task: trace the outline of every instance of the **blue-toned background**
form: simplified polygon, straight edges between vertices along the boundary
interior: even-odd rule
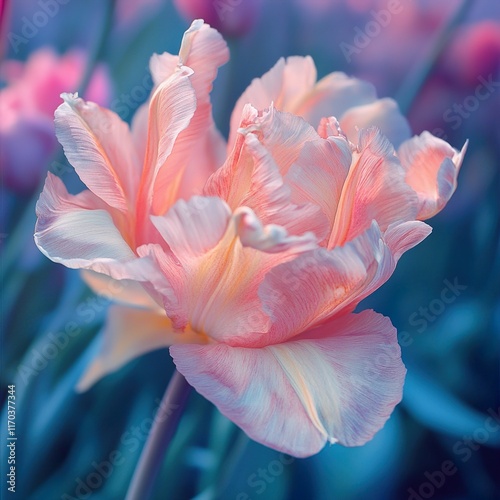
[[[403,258],[391,280],[362,304],[389,316],[398,329],[403,358],[408,369],[403,401],[382,430],[365,446],[351,449],[335,445],[306,460],[292,459],[254,443],[194,392],[157,483],[155,499],[301,499],[378,500],[406,499],[493,500],[500,496],[500,3],[489,0],[463,1],[401,0],[258,0],[179,1],[185,16],[195,12],[230,36],[231,61],[221,70],[212,94],[215,118],[220,129],[227,135],[229,116],[236,99],[254,77],[263,75],[281,56],[311,54],[321,76],[337,69],[373,82],[380,96],[396,97],[416,134],[427,128],[459,149],[468,138],[470,143],[454,197],[443,212],[431,220],[433,234]],[[2,92],[15,102],[16,113],[0,109],[2,309],[2,404],[6,399],[8,384],[16,384],[17,494],[7,492],[6,407],[0,420],[1,436],[2,498],[45,500],[85,498],[108,500],[123,499],[161,397],[174,367],[166,349],[141,357],[81,395],[72,390],[95,347],[94,340],[104,320],[108,301],[89,292],[77,273],[46,260],[33,245],[34,207],[47,169],[57,173],[74,192],[80,185],[53,138],[52,116],[61,92],[87,87],[87,97],[107,105],[128,121],[152,88],[147,65],[152,52],[176,52],[189,22],[170,1],[94,0],[14,0],[0,3]],[[6,61],[26,61],[42,48],[45,62],[32,67],[26,83],[11,89],[23,66]],[[69,51],[70,55],[60,75],[47,61]]]

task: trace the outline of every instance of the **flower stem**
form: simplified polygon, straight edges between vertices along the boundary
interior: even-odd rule
[[[168,447],[175,433],[192,388],[181,374],[176,370],[171,379],[162,400],[146,443],[143,450],[127,493],[126,500],[147,500],[151,496],[156,478],[160,469]]]

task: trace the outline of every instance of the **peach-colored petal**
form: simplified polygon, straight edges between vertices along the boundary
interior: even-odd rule
[[[377,98],[375,89],[373,85],[358,79],[350,77],[341,72],[334,72],[321,79],[308,94],[304,96],[300,104],[289,110],[305,119],[316,128],[323,117],[333,116],[340,120],[344,113],[353,107],[371,103]]]
[[[84,101],[75,95],[67,94],[62,94],[64,101],[55,112],[56,134],[65,151],[66,156],[88,188],[108,204],[124,212],[128,211],[133,205],[135,201],[135,195],[140,174],[140,164],[134,148],[128,125],[119,118],[116,114],[93,103]]]
[[[42,193],[36,207],[38,218],[35,229],[35,242],[44,255],[55,262],[62,263],[67,267],[89,269],[106,274],[118,279],[128,278],[142,280],[147,279],[140,269],[142,263],[135,262],[137,257],[116,226],[105,204],[90,191],[85,191],[75,196],[69,194],[60,179],[49,173]]]
[[[165,209],[165,205],[171,204],[176,198],[178,186],[182,172],[174,168],[166,168],[167,161],[171,154],[180,133],[187,128],[196,110],[196,97],[189,78],[192,74],[192,69],[184,67],[160,84],[152,96],[149,108],[148,133],[146,151],[137,208],[139,224],[147,224],[150,213],[161,214]]]
[[[158,194],[154,196],[153,213],[157,215],[164,213],[178,197],[188,197],[195,193],[200,192],[207,179],[222,163],[225,149],[225,141],[216,129],[212,117],[210,94],[218,68],[227,62],[229,55],[227,46],[219,33],[199,20],[195,20],[184,35],[178,58],[178,66],[174,67],[175,58],[169,55],[162,55],[152,59],[151,66],[155,81],[159,82],[161,78],[170,77],[168,73],[182,65],[191,68],[193,72],[190,79],[196,98],[196,107],[195,112],[188,126],[179,135],[171,153],[165,162],[164,173],[157,179],[155,189]]]
[[[308,203],[313,203],[319,206],[324,214],[328,219],[328,234],[331,234],[343,186],[351,166],[352,154],[349,144],[343,137],[331,137],[327,139],[320,139],[306,142],[297,160],[291,167],[285,177],[285,182],[291,190],[291,199],[295,204],[302,205]]]
[[[398,151],[398,155],[406,172],[406,181],[417,193],[419,202],[418,219],[423,220],[430,218],[442,210],[454,192],[457,186],[457,178],[467,147],[467,142],[459,153],[443,140],[434,136],[428,132],[423,132],[420,136],[416,136],[402,144]]]
[[[328,223],[319,206],[310,199],[297,204],[291,202],[291,190],[284,182],[283,176],[298,158],[305,142],[320,138],[313,128],[301,118],[285,113],[278,112],[273,108],[260,114],[250,105],[244,109],[241,128],[232,152],[225,164],[211,176],[204,189],[204,194],[218,196],[225,200],[233,210],[240,206],[250,207],[265,224],[272,223],[283,226],[292,234],[299,235],[309,231],[314,232],[321,240],[328,230]]]
[[[116,371],[133,359],[156,349],[167,347],[177,342],[193,342],[197,339],[192,335],[174,331],[171,322],[166,315],[146,309],[139,309],[117,305],[113,305],[109,308],[106,322],[103,329],[100,333],[101,339],[98,353],[92,360],[77,384],[77,391],[86,391],[104,376]]]
[[[140,282],[124,279],[120,280],[116,280],[106,275],[84,269],[81,273],[81,277],[94,293],[107,298],[121,304],[134,307],[138,307],[154,311],[163,312],[163,308],[158,304],[144,288]]]
[[[248,342],[251,337],[262,337],[269,328],[269,318],[262,310],[257,291],[264,275],[273,267],[292,258],[300,253],[316,247],[316,238],[310,233],[300,237],[290,236],[285,231],[274,226],[263,226],[250,209],[242,207],[232,216],[227,205],[218,198],[193,197],[189,202],[178,201],[165,216],[154,218],[154,223],[170,249],[167,253],[157,245],[151,245],[147,250],[155,259],[168,283],[162,290],[166,312],[177,328],[184,328],[189,325],[192,329],[213,339],[234,344]]]
[[[404,177],[405,173],[396,156],[393,147],[376,128],[360,131],[358,147],[353,153],[352,165],[344,185],[336,214],[332,232],[328,244],[329,249],[341,245],[360,234],[370,226],[372,220],[376,220],[383,232],[393,222],[411,220],[415,219],[418,201],[416,195],[406,182]]]
[[[353,143],[357,141],[359,129],[375,126],[386,136],[393,145],[396,148],[411,136],[411,130],[408,122],[401,112],[396,102],[392,99],[388,98],[384,98],[361,106],[355,106],[347,110],[342,116],[340,120],[340,125],[342,130]]]
[[[272,106],[267,110],[262,112],[252,120],[244,120],[241,125],[242,127],[241,133],[246,134],[251,132],[257,135],[262,143],[271,154],[278,167],[281,174],[285,176],[290,167],[298,158],[303,148],[304,144],[308,141],[313,141],[319,138],[318,134],[315,129],[306,121],[300,117],[287,112],[282,112]]]
[[[312,89],[316,81],[316,68],[311,57],[292,56],[286,59],[281,58],[271,69],[260,78],[255,78],[238,100],[234,108],[231,118],[230,128],[229,149],[234,144],[245,105],[250,104],[258,110],[264,110],[273,104],[277,109],[293,112],[295,102]]]
[[[307,252],[273,269],[266,275],[258,293],[262,300],[263,309],[270,317],[273,324],[266,338],[259,339],[262,343],[253,345],[265,345],[264,342],[280,343],[337,315],[352,311],[359,302],[382,285],[392,274],[401,254],[424,239],[430,233],[430,228],[424,223],[414,221],[391,227],[387,242],[374,221],[368,230],[343,246],[328,250],[322,248]]]
[[[401,398],[405,369],[402,363],[395,330],[388,319],[371,311],[365,311],[359,314],[343,316],[290,342],[256,349],[232,347],[223,344],[202,346],[176,345],[169,348],[177,368],[197,391],[215,404],[221,412],[237,424],[255,441],[301,458],[317,453],[327,441],[353,446],[364,444],[382,427]]]

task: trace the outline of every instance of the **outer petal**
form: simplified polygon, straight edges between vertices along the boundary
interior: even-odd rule
[[[216,166],[222,164],[225,153],[225,142],[216,129],[210,115],[211,111],[209,97],[213,82],[217,73],[217,68],[227,62],[229,56],[227,46],[221,36],[207,25],[198,20],[192,23],[191,27],[186,31],[181,44],[180,55],[175,55],[165,52],[161,54],[153,54],[149,64],[154,86],[154,90],[165,81],[172,77],[183,65],[191,68],[194,72],[191,82],[194,88],[198,106],[205,108],[200,112],[207,121],[207,127],[203,134],[197,137],[196,148],[201,152],[197,155],[197,168],[201,171],[192,171],[189,176],[191,184],[203,183]],[[145,103],[137,110],[132,123],[132,130],[136,147],[144,153],[147,141],[148,115],[149,103]],[[209,173],[203,167],[210,164]],[[207,160],[200,163],[200,157]],[[192,196],[191,190],[187,197]],[[204,152],[200,150],[206,148]]]
[[[395,100],[388,98],[384,98],[362,106],[356,106],[346,111],[342,116],[340,120],[340,125],[343,131],[352,142],[357,142],[359,129],[375,126],[379,128],[382,132],[396,148],[404,141],[410,138],[411,134],[411,130],[408,122],[401,112]]]
[[[165,309],[177,328],[184,328],[189,325],[195,330],[216,340],[230,343],[234,345],[248,342],[250,338],[258,338],[265,336],[270,324],[268,316],[263,312],[257,290],[265,275],[272,267],[292,259],[298,254],[316,247],[316,239],[311,233],[300,237],[290,236],[281,228],[274,226],[263,226],[250,209],[240,209],[232,216],[226,204],[218,198],[193,197],[189,202],[178,201],[164,217],[155,218],[154,223],[171,251],[166,253],[158,245],[149,246],[147,250],[155,259],[168,284],[160,291],[164,298]]]
[[[317,72],[312,57],[291,56],[285,60],[281,58],[272,69],[259,78],[254,79],[238,100],[233,111],[231,118],[230,136],[228,146],[230,150],[236,139],[237,132],[245,105],[250,104],[258,110],[268,109],[273,104],[278,109],[294,113],[295,103],[313,88],[316,81]]]
[[[88,188],[108,204],[124,212],[131,208],[134,204],[140,173],[140,165],[128,126],[115,113],[90,102],[86,102],[72,94],[62,94],[64,101],[55,112],[55,123],[57,136],[64,149],[66,156]]]
[[[153,350],[169,346],[177,342],[196,342],[200,339],[193,334],[179,332],[175,332],[170,321],[166,315],[144,309],[138,309],[116,305],[109,307],[106,323],[103,330],[100,334],[101,338],[100,350],[94,358],[79,381],[77,387],[78,391],[85,391],[103,377],[117,370],[133,359]]]
[[[259,290],[264,310],[270,317],[273,324],[266,338],[259,339],[264,343],[280,343],[337,315],[352,311],[358,303],[382,285],[391,276],[402,253],[423,240],[430,232],[429,226],[416,220],[407,223],[391,226],[387,232],[387,236],[383,237],[376,223],[361,235],[342,247],[337,247],[329,251],[323,248],[304,253],[293,260],[276,267],[267,274]]]
[[[160,85],[153,94],[149,108],[148,135],[143,171],[137,208],[139,224],[143,225],[143,232],[149,223],[149,217],[151,213],[163,213],[165,203],[170,203],[176,199],[177,191],[182,172],[172,168],[167,168],[167,163],[181,132],[187,128],[196,110],[196,99],[194,90],[188,78],[193,74],[191,69],[183,67]]]
[[[178,66],[183,65],[193,70],[190,80],[196,97],[196,110],[187,128],[181,132],[170,155],[166,160],[163,174],[157,181],[153,210],[154,214],[159,215],[164,213],[178,197],[188,197],[199,192],[210,175],[222,163],[225,147],[225,141],[216,129],[212,118],[211,105],[209,96],[219,67],[226,63],[229,57],[228,47],[219,33],[197,19],[186,32],[183,38],[178,58]],[[151,67],[155,81],[168,77],[171,70],[179,71],[174,65],[175,58],[168,53],[152,58]]]
[[[398,155],[406,172],[406,182],[417,192],[419,203],[418,219],[424,220],[433,216],[443,209],[457,187],[457,178],[467,147],[467,142],[459,153],[447,143],[427,132],[423,132],[420,136],[416,136],[402,144],[398,151]]]
[[[49,173],[36,209],[38,218],[35,229],[35,242],[44,255],[55,262],[61,263],[71,268],[91,269],[121,279],[126,278],[141,279],[141,264],[127,242],[123,237],[103,202],[89,191],[85,191],[75,196],[70,195],[59,178]],[[137,267],[133,273],[132,267]]]
[[[340,443],[350,446],[364,444],[381,428],[401,398],[405,370],[401,360],[395,330],[388,319],[369,310],[360,314],[344,316],[306,334],[302,338],[282,344],[256,349],[230,347],[226,345],[192,346],[173,345],[170,350],[177,368],[200,393],[215,404],[223,414],[240,426],[250,437],[263,444],[298,457],[305,457],[318,452],[327,441]]]
[[[417,212],[418,202],[416,195],[405,181],[404,172],[389,142],[376,128],[360,131],[358,149],[354,152],[351,168],[344,185],[336,214],[332,232],[328,244],[329,249],[341,245],[359,235],[370,226],[372,220],[376,220],[383,232],[392,222],[414,220]]]

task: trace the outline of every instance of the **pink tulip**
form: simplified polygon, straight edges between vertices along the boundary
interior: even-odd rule
[[[397,154],[388,139],[376,128],[351,128],[349,138],[333,116],[319,116],[320,102],[327,103],[343,118],[358,106],[374,106],[366,120],[370,123],[396,116],[377,106],[371,87],[337,73],[316,85],[310,58],[291,59],[252,84],[233,115],[229,154],[219,169],[214,169],[225,144],[213,141],[215,134],[208,95],[217,69],[227,58],[227,49],[218,33],[196,21],[184,36],[179,56],[153,56],[151,67],[157,87],[130,129],[113,113],[68,95],[56,114],[57,133],[67,155],[89,190],[74,196],[67,193],[61,181],[50,174],[37,207],[38,218],[35,239],[44,255],[69,267],[90,270],[85,277],[95,290],[113,295],[119,303],[111,307],[100,353],[79,383],[80,390],[142,353],[168,345],[177,368],[192,386],[258,442],[301,458],[316,453],[328,442],[351,446],[365,443],[381,428],[401,398],[405,373],[395,331],[389,319],[369,310],[354,314],[357,304],[388,280],[402,254],[427,237],[431,228],[421,221],[442,210],[454,190],[463,154],[428,132],[403,142]],[[206,181],[201,193],[194,196],[202,178]]]
[[[1,171],[6,187],[18,194],[31,194],[45,174],[49,161],[56,149],[53,120],[54,112],[59,105],[61,92],[72,89],[76,91],[84,72],[86,61],[84,54],[74,51],[61,56],[56,55],[51,49],[40,49],[33,53],[26,63],[18,61],[5,61],[1,66],[2,77],[6,80],[7,86],[0,91],[0,107],[2,119],[0,123],[0,141]],[[100,66],[93,75],[86,96],[98,102],[105,103],[109,101],[109,81],[104,69]]]

